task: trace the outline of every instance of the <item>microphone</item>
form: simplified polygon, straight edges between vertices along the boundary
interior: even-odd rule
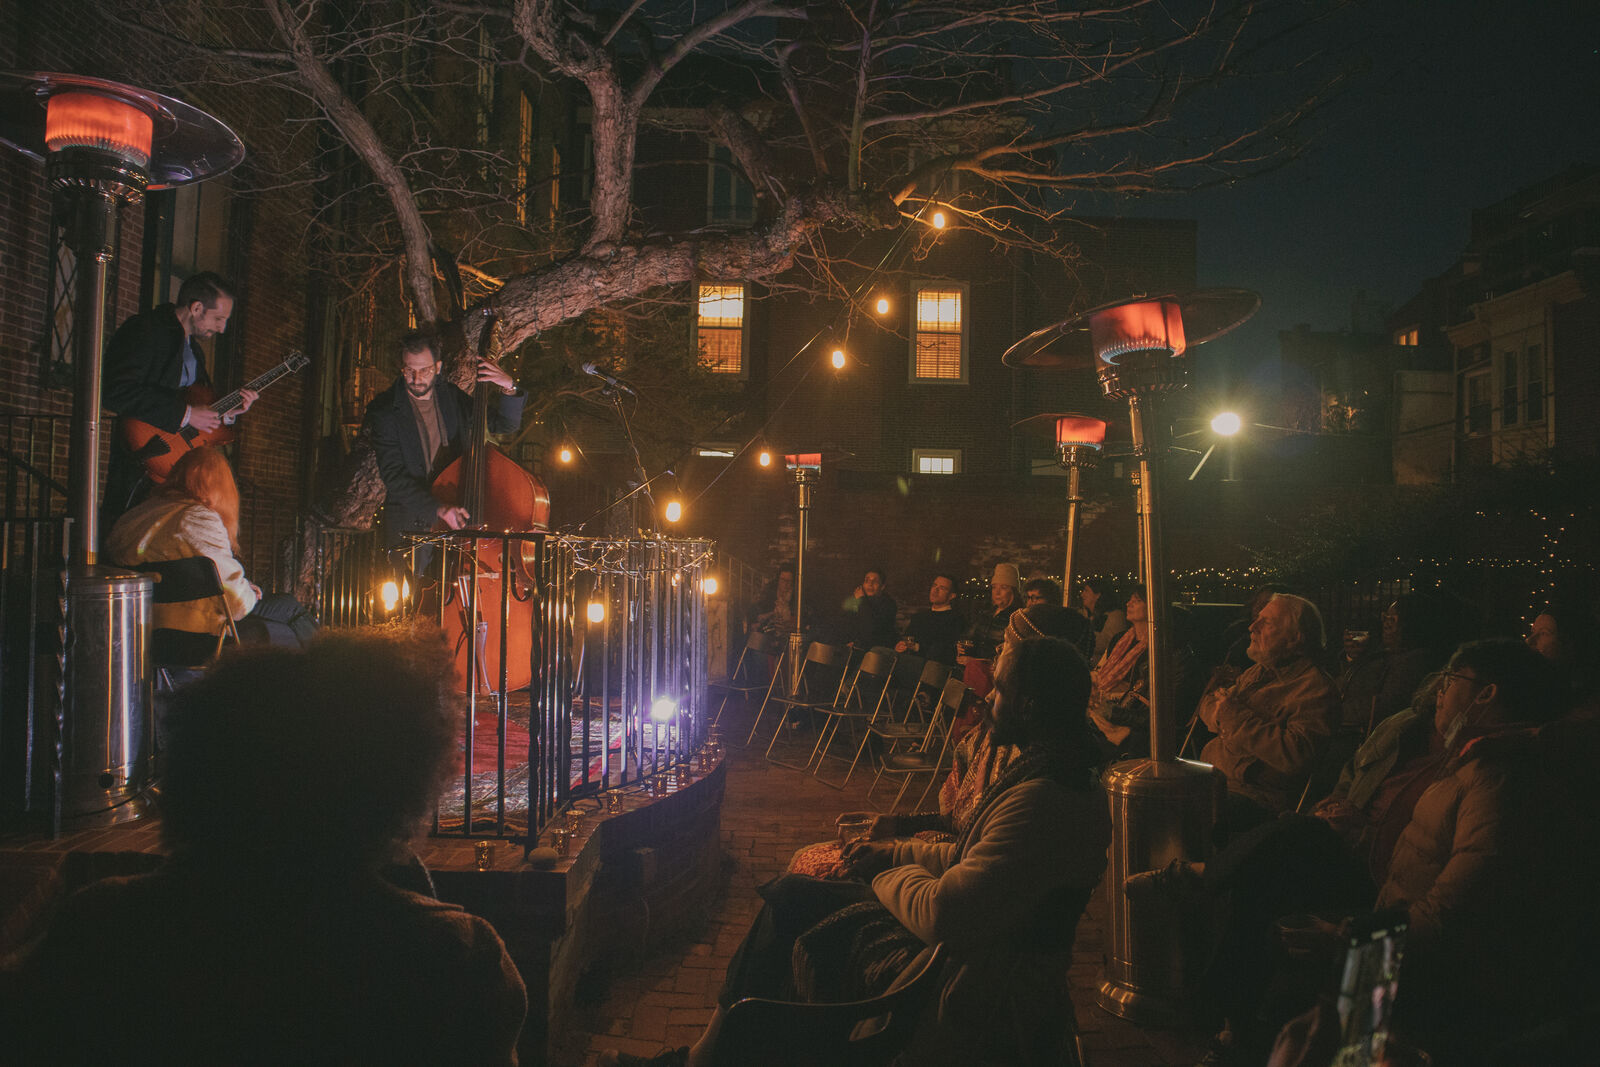
[[[637,395],[632,388],[615,377],[603,371],[592,361],[588,361],[581,364],[581,369],[584,374],[598,379],[613,389],[635,396]]]

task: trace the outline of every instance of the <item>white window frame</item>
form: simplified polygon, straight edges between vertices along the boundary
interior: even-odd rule
[[[913,473],[940,476],[958,475],[963,473],[963,457],[961,449],[912,448],[911,468]],[[932,470],[924,469],[924,461],[936,462],[949,461],[950,470]]]
[[[914,384],[943,385],[964,385],[968,383],[970,347],[969,343],[971,315],[970,286],[963,282],[926,280],[914,282],[910,287],[909,320],[908,382]],[[917,373],[917,343],[920,332],[918,328],[918,306],[920,294],[928,290],[950,291],[958,294],[960,302],[959,359],[959,374],[955,377],[919,377]]]

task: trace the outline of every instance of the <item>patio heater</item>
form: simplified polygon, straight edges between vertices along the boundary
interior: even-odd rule
[[[1242,289],[1211,289],[1131,298],[1098,307],[1025,337],[1004,353],[1003,362],[1010,367],[1093,367],[1107,399],[1128,401],[1134,454],[1138,462],[1141,570],[1147,586],[1151,757],[1124,761],[1109,768],[1104,778],[1113,815],[1110,883],[1110,948],[1106,977],[1097,997],[1105,1009],[1139,1022],[1169,1023],[1178,1021],[1184,993],[1183,935],[1175,909],[1160,900],[1134,911],[1121,889],[1130,874],[1167,865],[1173,858],[1202,859],[1209,855],[1211,834],[1223,789],[1223,777],[1211,765],[1178,759],[1160,493],[1170,430],[1160,412],[1162,397],[1187,386],[1190,375],[1189,349],[1238,327],[1260,307],[1259,295]]]
[[[1104,448],[1107,426],[1106,421],[1092,416],[1073,413],[1046,413],[1018,421],[1013,428],[1036,434],[1053,434],[1057,462],[1067,473],[1067,518],[1065,532],[1065,549],[1062,588],[1063,606],[1072,607],[1072,581],[1080,506],[1083,502],[1081,482],[1083,472],[1097,466]]]
[[[147,189],[157,190],[197,181],[230,169],[244,157],[243,144],[222,122],[173,98],[114,82],[67,73],[0,72],[0,140],[45,165],[55,215],[63,219],[75,260],[73,359],[75,373],[68,489],[70,528],[67,553],[61,695],[57,714],[58,746],[55,822],[103,823],[138,818],[151,769],[151,709],[146,646],[152,581],[148,577],[98,565],[102,354],[105,337],[105,295],[115,252],[113,238],[120,206],[139,202]]]
[[[795,481],[797,509],[797,538],[794,627],[790,635],[785,655],[788,672],[786,682],[790,698],[797,694],[805,656],[803,614],[804,576],[805,557],[809,531],[809,514],[812,504],[813,489],[819,481],[824,462],[832,464],[849,457],[852,453],[834,450],[784,455],[785,465]]]

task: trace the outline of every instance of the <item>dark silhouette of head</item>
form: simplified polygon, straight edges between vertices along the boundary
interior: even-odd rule
[[[326,868],[377,867],[395,855],[430,813],[451,764],[458,721],[446,650],[437,630],[391,633],[368,630],[324,633],[303,650],[253,647],[225,657],[201,679],[178,691],[167,722],[168,756],[162,799],[164,838],[176,856],[202,856],[243,866],[280,863],[287,857]]]

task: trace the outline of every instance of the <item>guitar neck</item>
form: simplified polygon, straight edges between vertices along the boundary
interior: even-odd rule
[[[297,368],[293,364],[296,358],[292,356],[241,387],[218,399],[209,407],[220,416],[237,408],[242,399],[241,394],[244,389],[260,392]]]

